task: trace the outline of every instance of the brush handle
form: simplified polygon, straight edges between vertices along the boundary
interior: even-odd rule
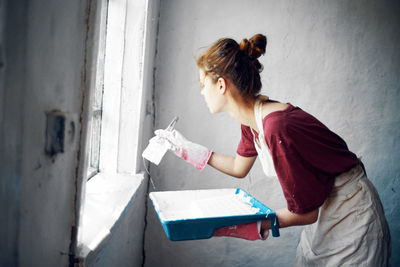
[[[179,119],[179,118],[177,115],[171,122],[166,129],[168,131],[172,131],[176,123]]]

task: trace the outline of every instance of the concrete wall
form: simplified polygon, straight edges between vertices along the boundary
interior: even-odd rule
[[[379,191],[390,226],[393,243],[393,266],[400,265],[400,237],[398,204],[400,200],[399,186],[400,160],[400,114],[397,108],[400,101],[400,48],[400,21],[399,17],[400,5],[395,1],[220,1],[198,1],[173,0],[161,2],[156,67],[156,88],[155,95],[156,107],[155,128],[164,128],[175,115],[180,115],[180,120],[176,126],[188,139],[203,144],[219,152],[234,155],[240,136],[240,126],[226,114],[211,116],[200,94],[195,58],[200,52],[199,48],[209,45],[220,37],[232,37],[239,41],[244,37],[249,38],[256,33],[265,33],[269,39],[266,55],[260,59],[265,68],[262,73],[263,93],[275,99],[297,105],[314,115],[345,139],[350,149],[363,158],[369,176]],[[169,241],[163,231],[153,208],[149,208],[145,248],[147,266],[290,266],[293,261],[301,227],[295,227],[281,230],[281,237],[263,242],[251,242],[230,238],[214,238],[206,240],[175,242]],[[286,205],[278,181],[264,177],[260,164],[256,163],[249,175],[244,180],[237,180],[220,173],[209,167],[201,172],[169,153],[158,167],[151,167],[151,173],[157,191],[164,190],[241,187],[275,210]]]
[[[10,1],[0,0],[0,211],[0,266],[66,266],[72,262],[69,255],[74,252],[80,200],[83,189],[86,125],[90,86],[95,82],[93,78],[96,52],[97,23],[100,1],[32,1],[16,0]],[[147,190],[147,179],[140,186],[135,196],[121,218],[112,230],[112,234],[88,257],[87,264],[97,266],[142,266],[145,201]],[[154,114],[153,103],[153,69],[158,8],[159,1],[150,1],[148,26],[146,58],[143,69],[146,73],[143,78],[145,89],[143,96],[143,131],[139,131],[140,137],[138,146],[142,146],[142,140],[147,141],[152,131]],[[51,155],[45,153],[46,136],[47,124],[46,115],[52,111],[63,116],[66,122],[64,151]],[[137,170],[143,169],[142,161],[138,161]],[[129,50],[131,42],[125,44]],[[132,87],[127,82],[125,86]]]
[[[91,55],[89,24],[95,25],[89,16],[92,1],[0,1],[1,23],[1,41],[0,116],[0,177],[1,181],[0,202],[1,217],[0,266],[67,266],[70,261],[70,255],[73,251],[76,235],[77,215],[80,202],[79,198],[83,171],[85,124],[86,120],[84,108],[87,104],[90,70]],[[46,133],[55,130],[47,118],[49,114],[56,114],[65,119],[65,131],[56,132],[58,138],[64,133],[64,149],[55,154],[46,149],[46,144],[54,144]]]
[[[21,159],[20,161],[22,132],[21,121],[21,113],[16,110],[18,106],[21,106],[19,100],[22,94],[23,79],[18,79],[17,76],[23,72],[24,52],[24,28],[20,26],[25,22],[24,15],[26,14],[24,9],[18,10],[12,5],[7,6],[6,0],[0,1],[0,30],[1,52],[0,83],[0,187],[0,211],[1,209],[0,224],[0,262],[0,266],[14,266],[18,260],[18,242],[20,193]],[[11,28],[6,26],[11,24],[16,25],[14,29],[14,35],[10,34]],[[6,81],[6,75],[9,75],[13,83]],[[13,114],[12,118],[8,114]]]
[[[147,197],[147,179],[142,182],[137,191],[120,218],[110,231],[112,233],[102,241],[94,251],[90,252],[85,261],[85,266],[101,267],[126,266],[142,266],[143,258],[144,218],[146,210],[144,204]]]
[[[79,148],[81,127],[79,121],[84,99],[85,36],[87,32],[86,21],[87,1],[6,1],[4,46],[6,50],[4,84],[1,101],[2,113],[1,128],[1,208],[2,212],[1,227],[2,231],[0,265],[5,266],[66,266],[69,261],[69,255],[75,217],[75,198],[80,152]],[[46,133],[46,112],[58,110],[62,113],[69,125],[74,124],[75,131],[66,136],[65,151],[51,156],[45,153]]]

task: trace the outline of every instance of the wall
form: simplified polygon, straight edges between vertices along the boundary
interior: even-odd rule
[[[143,236],[145,209],[144,203],[147,196],[147,179],[142,181],[137,190],[136,193],[127,206],[120,218],[110,230],[111,234],[104,239],[96,248],[94,251],[90,252],[85,261],[85,266],[89,267],[122,266],[142,266],[143,258]],[[132,179],[136,177],[131,177]]]
[[[87,106],[89,101],[88,89],[94,84],[93,76],[97,49],[96,42],[100,7],[100,1],[0,1],[0,171],[0,209],[2,213],[0,219],[0,266],[66,266],[72,263],[70,255],[74,252],[81,194],[85,185],[82,181],[84,167]],[[144,180],[118,222],[112,229],[112,233],[87,259],[87,266],[141,266],[143,259],[143,244],[147,191],[147,180]],[[145,59],[142,66],[144,93],[140,96],[142,117],[139,135],[134,142],[142,150],[152,133],[154,113],[153,98],[153,71],[159,1],[141,1],[149,5],[147,18]],[[45,154],[46,134],[46,115],[52,111],[66,118],[64,151],[51,155]],[[127,52],[135,41],[127,31],[126,44]],[[139,171],[145,169],[139,156],[133,163]],[[124,86],[133,89],[140,86],[125,79]],[[128,25],[130,30],[140,26],[129,20]],[[129,58],[125,58],[126,75],[129,75]],[[130,2],[128,16],[136,6]]]
[[[180,119],[176,126],[188,139],[203,144],[219,152],[234,155],[240,135],[239,125],[225,113],[211,116],[200,94],[195,59],[200,52],[200,48],[209,45],[220,37],[232,37],[239,41],[244,37],[249,38],[256,33],[265,33],[268,38],[267,52],[261,59],[265,69],[262,73],[263,93],[275,99],[297,105],[314,115],[345,139],[350,149],[363,158],[369,177],[376,186],[381,197],[390,226],[393,243],[393,266],[400,265],[400,230],[397,225],[400,215],[397,206],[400,200],[399,190],[400,156],[400,113],[396,110],[400,100],[400,51],[398,45],[400,41],[399,4],[394,1],[283,1],[198,1],[172,0],[161,2],[155,78],[156,86],[155,96],[156,106],[155,129],[164,128],[175,115],[179,115]],[[263,242],[249,242],[231,238],[214,238],[206,240],[175,242],[169,241],[163,231],[153,208],[149,208],[145,248],[147,266],[290,266],[293,261],[301,227],[294,227],[281,230],[281,237]],[[158,167],[151,166],[151,175],[157,191],[171,190],[235,187],[242,187],[274,210],[286,206],[278,181],[263,176],[260,164],[256,163],[249,175],[244,180],[237,180],[220,173],[209,167],[200,172],[169,153]]]
[[[5,52],[3,74],[0,81],[1,86],[0,155],[1,162],[0,177],[1,182],[0,201],[1,219],[0,266],[67,266],[76,223],[76,207],[78,200],[74,198],[79,190],[77,184],[79,180],[81,152],[81,122],[87,84],[85,80],[86,39],[88,31],[87,19],[88,1],[31,1],[1,1],[1,24],[4,28],[1,45]],[[46,113],[57,109],[66,120],[64,151],[53,155],[45,154],[46,132]]]
[[[17,111],[21,105],[20,100],[22,95],[24,80],[17,78],[23,73],[25,33],[24,35],[25,9],[21,3],[11,4],[7,5],[7,1],[4,0],[0,2],[0,9],[1,13],[0,20],[1,27],[0,32],[1,39],[0,98],[0,187],[0,211],[1,209],[0,224],[0,263],[1,266],[15,266],[18,261],[18,244],[20,192],[21,166],[21,146],[22,130],[21,113]],[[13,29],[7,25],[14,25]],[[10,34],[11,30],[14,30],[14,34]],[[18,6],[23,7],[18,10]]]

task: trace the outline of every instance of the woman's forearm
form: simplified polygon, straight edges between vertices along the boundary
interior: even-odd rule
[[[209,165],[222,172],[229,175],[239,178],[242,178],[236,172],[235,174],[234,165],[235,159],[234,157],[221,154],[216,154],[218,153],[213,152],[208,163]]]
[[[229,175],[233,176],[237,178],[241,178],[245,177],[251,168],[254,162],[256,157],[242,157],[238,155],[235,157],[220,154],[213,152],[208,162],[209,165],[222,172]]]
[[[276,215],[278,219],[279,227],[279,228],[283,228],[293,226],[306,225],[311,224],[317,221],[319,212],[319,209],[316,209],[307,213],[303,214],[298,214],[291,212],[286,208],[284,208],[276,211]],[[269,220],[267,220],[262,222],[262,229],[271,229]]]
[[[304,214],[298,214],[291,212],[286,208],[284,208],[276,211],[277,219],[278,217],[279,227],[281,228],[298,225],[306,225],[314,223],[318,218],[319,209],[314,210]]]

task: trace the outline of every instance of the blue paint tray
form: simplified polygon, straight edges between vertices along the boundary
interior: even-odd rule
[[[272,236],[279,237],[279,231],[275,212],[263,204],[240,188],[232,188],[230,189],[187,190],[177,191],[151,192],[149,195],[165,232],[168,238],[173,241],[204,239],[212,237],[216,228],[258,221],[266,218],[271,221],[272,230]]]

